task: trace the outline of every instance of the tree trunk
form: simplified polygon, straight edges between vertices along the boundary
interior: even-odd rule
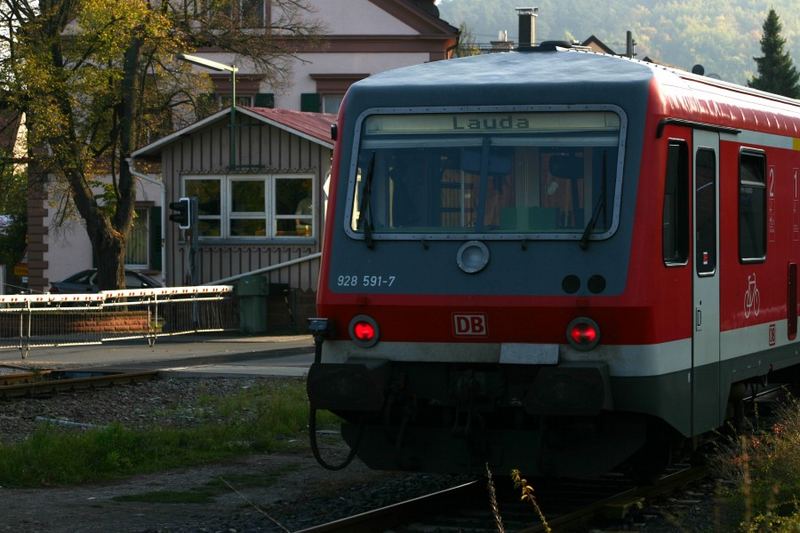
[[[97,270],[96,282],[101,290],[111,290],[125,287],[125,276],[124,272],[125,260],[125,243],[122,236],[102,227],[96,228],[93,232],[87,227],[93,250],[94,259]]]

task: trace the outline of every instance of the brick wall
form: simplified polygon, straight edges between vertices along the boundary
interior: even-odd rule
[[[67,313],[50,313],[34,314],[31,329],[31,336],[58,336],[72,334],[100,333],[105,334],[144,333],[148,332],[148,316],[147,311],[106,311],[101,312],[73,314]],[[0,337],[15,337],[19,335],[19,314],[0,314]],[[23,331],[27,332],[27,316],[24,315]]]

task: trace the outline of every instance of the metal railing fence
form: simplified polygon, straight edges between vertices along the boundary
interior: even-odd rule
[[[32,348],[95,344],[118,340],[144,339],[152,348],[158,337],[196,333],[220,332],[238,329],[239,323],[232,285],[218,285],[105,291],[95,294],[56,294],[0,296],[0,348],[18,348],[22,358],[26,358]]]

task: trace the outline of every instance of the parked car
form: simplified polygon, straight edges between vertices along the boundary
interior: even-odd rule
[[[95,293],[99,292],[99,288],[96,283],[97,269],[88,269],[72,275],[62,281],[51,283],[50,293]],[[150,277],[142,273],[130,270],[125,270],[125,288],[132,289],[162,287],[161,283]]]

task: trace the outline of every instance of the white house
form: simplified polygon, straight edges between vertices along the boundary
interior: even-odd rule
[[[306,0],[313,12],[308,15],[324,26],[325,33],[321,41],[316,43],[298,43],[297,58],[289,63],[291,71],[287,88],[281,89],[273,88],[245,62],[236,65],[239,69],[236,90],[238,104],[299,110],[313,112],[336,113],[344,93],[351,84],[372,74],[395,68],[448,58],[457,43],[458,29],[439,18],[439,12],[433,0]],[[225,103],[230,101],[231,88],[230,75],[222,73],[211,73],[217,96]],[[237,57],[211,49],[201,49],[197,54],[224,64],[237,64]],[[246,0],[250,9],[260,10],[262,21],[278,18],[279,14],[271,12],[269,2]]]

